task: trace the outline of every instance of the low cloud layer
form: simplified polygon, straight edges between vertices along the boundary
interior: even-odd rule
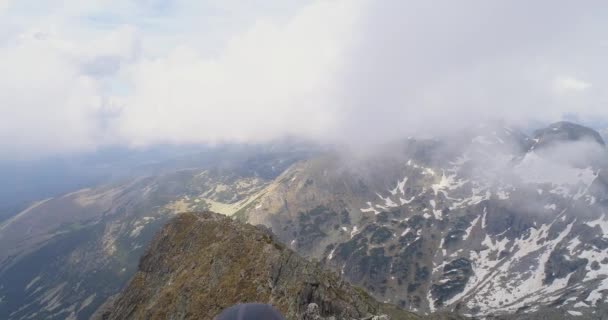
[[[43,8],[32,1],[0,1],[0,20],[6,23],[0,32],[0,148],[7,154],[27,156],[89,150],[105,145],[145,145],[164,143],[260,142],[290,136],[329,142],[375,143],[408,135],[436,135],[489,119],[502,119],[518,124],[558,120],[567,116],[586,121],[608,119],[606,90],[608,45],[608,10],[601,2],[525,1],[492,2],[472,0],[462,2],[436,1],[316,1],[308,2],[268,1],[264,7],[247,7],[232,1],[80,1],[65,0],[61,6]]]

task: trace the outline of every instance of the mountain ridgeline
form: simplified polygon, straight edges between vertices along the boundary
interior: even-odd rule
[[[604,141],[594,130],[562,121],[529,136],[512,128],[499,126],[481,126],[448,139],[410,140],[362,161],[352,161],[339,156],[320,157],[294,165],[279,178],[280,185],[248,212],[248,222],[266,224],[286,243],[305,256],[316,258],[377,298],[417,312],[450,311],[472,316],[492,316],[541,317],[558,309],[562,318],[596,318],[604,316],[608,291],[608,216],[607,159]]]
[[[602,319],[608,317],[608,194],[608,159],[604,140],[594,129],[562,121],[528,134],[500,124],[483,125],[446,137],[405,140],[358,152],[299,148],[251,150],[199,164],[165,169],[161,173],[126,179],[121,182],[96,186],[38,202],[0,225],[0,319],[88,319],[93,314],[111,319],[134,318],[209,318],[230,303],[258,300],[275,304],[292,320],[304,317],[309,305],[323,317],[357,319],[388,314],[396,319],[421,317],[425,313],[503,319]],[[233,220],[209,213],[179,215],[180,212],[216,211]],[[273,232],[252,225],[263,225]]]
[[[424,319],[418,316],[378,302],[362,290],[351,286],[334,273],[325,271],[316,263],[307,261],[276,240],[271,232],[264,228],[242,223],[218,214],[206,212],[181,214],[166,225],[157,235],[142,258],[138,270],[128,285],[116,299],[98,313],[98,318],[111,320],[126,319],[211,319],[224,309],[237,303],[254,302],[272,303],[287,319],[366,319],[388,315],[392,319]],[[441,319],[438,315],[432,319]]]

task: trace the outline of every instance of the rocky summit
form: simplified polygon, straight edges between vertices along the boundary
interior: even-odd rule
[[[225,308],[238,303],[259,302],[272,304],[288,319],[320,320],[325,319],[423,319],[418,316],[386,304],[379,303],[361,289],[352,286],[340,278],[337,274],[322,270],[317,263],[307,261],[276,240],[270,231],[264,228],[241,223],[215,213],[183,213],[169,223],[157,234],[141,259],[138,270],[120,295],[98,312],[97,319],[211,319]]]

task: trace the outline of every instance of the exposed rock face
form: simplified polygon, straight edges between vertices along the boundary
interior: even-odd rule
[[[309,262],[275,240],[272,234],[265,229],[238,222],[217,213],[182,213],[162,229],[157,235],[141,260],[138,271],[110,309],[102,314],[102,319],[211,319],[225,308],[237,303],[260,302],[273,304],[288,319],[326,319],[330,317],[337,319],[361,319],[391,313],[392,319],[418,319],[415,315],[379,303],[364,292],[342,281],[337,275],[321,270],[317,263]]]
[[[534,131],[534,136],[537,141],[536,145],[539,147],[545,146],[565,141],[580,141],[585,139],[593,141],[601,145],[606,145],[599,132],[589,128],[569,122],[562,121],[552,124],[546,128],[541,129]]]
[[[559,123],[538,131],[532,139],[516,129],[501,126],[472,129],[471,133],[442,140],[408,140],[402,145],[393,146],[392,159],[383,158],[382,153],[357,166],[337,156],[298,163],[279,178],[280,186],[259,199],[259,205],[248,209],[249,220],[268,225],[286,243],[300,253],[313,257],[342,274],[346,279],[364,288],[376,298],[415,311],[453,311],[480,317],[505,317],[509,314],[524,317],[545,316],[558,307],[564,317],[595,318],[605,307],[604,302],[608,297],[608,206],[607,153],[603,141],[594,130],[569,123]]]

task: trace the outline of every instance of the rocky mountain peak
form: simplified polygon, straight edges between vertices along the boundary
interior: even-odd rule
[[[552,124],[545,128],[534,131],[534,137],[536,140],[535,148],[551,145],[558,142],[589,140],[594,141],[603,146],[605,146],[605,142],[598,132],[590,128],[577,124],[565,121],[561,121]]]
[[[353,287],[335,274],[321,269],[317,263],[307,261],[279,242],[267,229],[245,224],[212,212],[199,213],[185,213],[172,220],[158,233],[142,258],[138,270],[127,287],[111,306],[107,306],[105,311],[100,311],[99,319],[211,319],[225,308],[238,303],[259,302],[272,304],[288,319],[371,319],[375,316],[379,319],[419,319],[418,316],[378,302],[360,289]]]

